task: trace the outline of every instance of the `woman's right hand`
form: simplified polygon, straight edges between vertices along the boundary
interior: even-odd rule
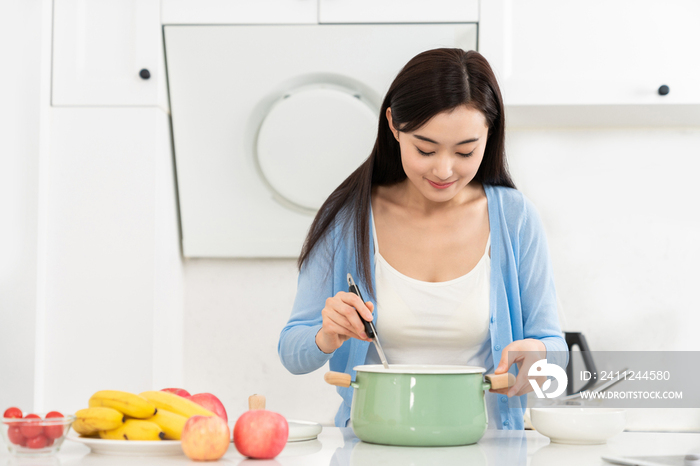
[[[322,327],[316,335],[316,343],[320,350],[329,354],[338,348],[350,337],[366,341],[371,341],[364,331],[364,326],[357,312],[361,313],[364,319],[368,321],[373,320],[372,311],[374,307],[371,302],[363,303],[359,296],[353,293],[340,291],[333,297],[328,298],[322,311],[323,322]]]

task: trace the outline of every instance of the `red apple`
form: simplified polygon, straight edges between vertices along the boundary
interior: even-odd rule
[[[238,418],[234,427],[234,443],[239,453],[245,456],[258,459],[271,459],[278,455],[284,448],[288,439],[289,428],[286,419],[280,414],[270,411],[259,409],[255,409],[246,412]]]
[[[186,456],[195,461],[202,461],[217,460],[225,454],[230,444],[230,430],[227,423],[221,418],[217,416],[206,416],[196,415],[189,418],[185,424],[181,437],[181,447]]]
[[[172,393],[182,397],[189,397],[190,393],[187,391],[183,389],[177,388],[165,388],[160,391],[162,391]]]
[[[212,394],[208,393],[200,393],[187,397],[186,397],[197,404],[214,413],[228,422],[228,419],[225,407],[222,403],[217,397]]]

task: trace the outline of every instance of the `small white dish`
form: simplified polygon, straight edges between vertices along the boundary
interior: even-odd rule
[[[533,427],[540,433],[550,438],[552,443],[583,445],[602,444],[606,443],[608,439],[622,432],[625,427],[625,409],[607,408],[571,408],[531,408],[530,416]]]
[[[316,439],[322,430],[321,424],[315,422],[291,420],[288,421],[289,429],[289,433],[288,442],[297,442]]]
[[[288,436],[288,442],[299,442],[316,439],[322,430],[322,425],[316,422],[292,420],[288,420],[289,431]],[[229,425],[232,436],[231,442],[233,442],[233,435],[235,423]]]
[[[134,441],[108,440],[102,439],[81,437],[74,432],[70,432],[66,438],[69,440],[82,443],[89,447],[92,453],[105,455],[120,456],[141,456],[148,457],[171,456],[178,456],[184,454],[181,447],[181,442],[176,440],[148,441]]]

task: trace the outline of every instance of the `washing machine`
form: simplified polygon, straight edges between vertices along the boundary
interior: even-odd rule
[[[477,48],[477,26],[473,23],[438,24],[199,25],[164,25],[164,32],[184,255],[188,257],[269,258],[297,258],[315,214],[328,195],[369,156],[376,136],[381,101],[397,73],[417,53],[439,47]]]

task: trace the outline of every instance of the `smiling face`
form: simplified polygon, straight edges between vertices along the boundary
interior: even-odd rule
[[[391,129],[400,146],[402,164],[408,179],[407,189],[414,195],[422,195],[425,200],[441,203],[453,200],[459,202],[468,184],[474,179],[483,158],[488,135],[488,129],[485,117],[481,112],[463,104],[451,111],[437,114],[421,127],[411,132],[401,132],[394,129],[390,108],[387,109],[387,117]]]

